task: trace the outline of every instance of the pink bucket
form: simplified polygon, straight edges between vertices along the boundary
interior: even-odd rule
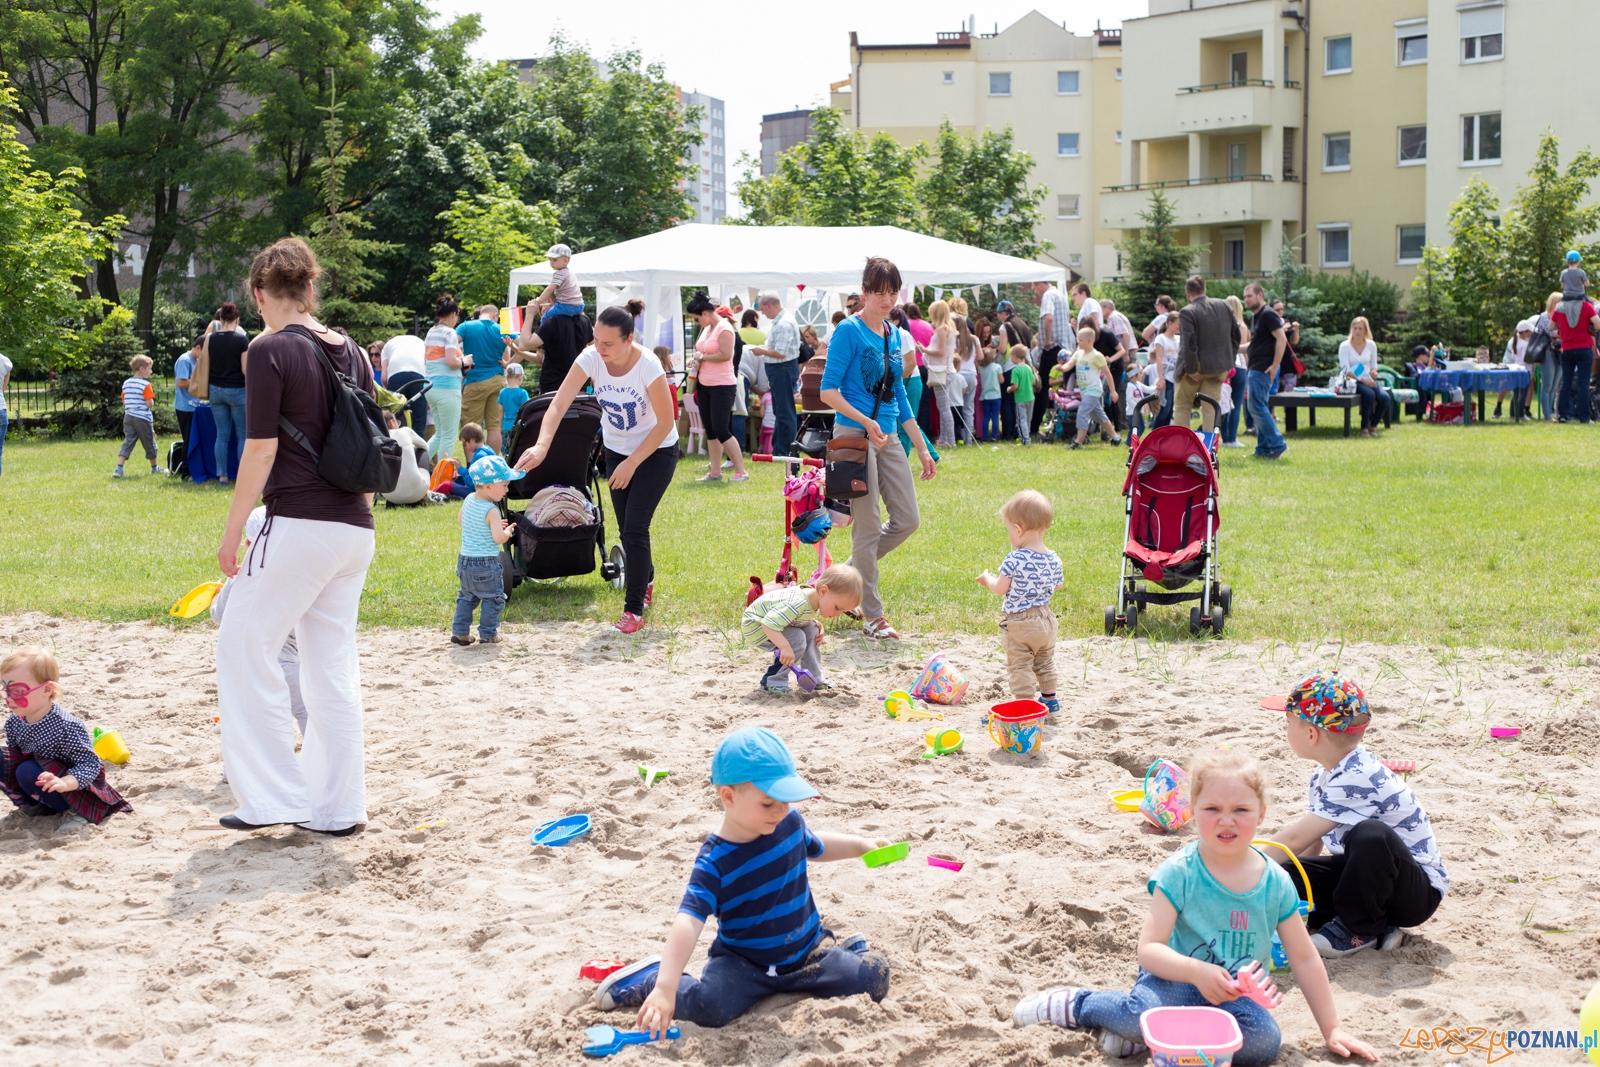
[[[968,688],[968,679],[949,662],[946,652],[939,652],[930,657],[911,690],[913,696],[931,703],[949,706],[959,703]]]
[[[1226,1067],[1231,1064],[1233,1054],[1242,1046],[1243,1038],[1237,1022],[1230,1013],[1216,1007],[1160,1007],[1145,1011],[1139,1019],[1145,1044],[1150,1048],[1152,1067]]]

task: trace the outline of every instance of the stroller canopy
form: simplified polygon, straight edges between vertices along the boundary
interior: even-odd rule
[[[1199,436],[1186,427],[1171,425],[1157,428],[1142,440],[1132,456],[1123,491],[1130,497],[1130,529],[1124,553],[1154,581],[1174,577],[1167,572],[1202,559],[1206,551],[1207,502],[1213,502],[1210,519],[1212,535],[1220,526],[1220,510],[1213,507],[1219,487],[1211,457]]]

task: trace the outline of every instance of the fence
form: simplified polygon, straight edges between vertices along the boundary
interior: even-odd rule
[[[16,423],[26,419],[29,423],[45,424],[52,420],[55,414],[67,406],[59,401],[55,381],[18,381],[14,378],[9,381],[4,392],[9,422]],[[151,377],[156,397],[154,407],[171,409],[175,395],[174,380],[170,377]]]

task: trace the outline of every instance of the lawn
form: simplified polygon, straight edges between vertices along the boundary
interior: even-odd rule
[[[1594,646],[1600,637],[1600,586],[1587,575],[1585,544],[1600,524],[1595,479],[1600,467],[1600,432],[1577,425],[1435,427],[1407,422],[1375,440],[1343,439],[1337,429],[1301,430],[1283,461],[1264,464],[1231,449],[1222,459],[1222,576],[1236,590],[1228,635],[1300,640],[1320,637],[1547,649]],[[115,442],[56,442],[14,438],[6,443],[0,493],[8,512],[0,527],[0,609],[111,620],[161,618],[180,593],[216,575],[214,555],[228,500],[218,488],[141,475],[111,480]],[[1103,607],[1114,595],[1122,528],[1123,450],[1098,445],[1073,454],[1055,446],[950,449],[935,482],[920,488],[923,528],[885,563],[882,591],[892,619],[903,631],[985,631],[993,626],[998,601],[971,580],[982,568],[997,566],[1007,547],[995,510],[1014,490],[1035,487],[1055,501],[1058,519],[1047,540],[1063,558],[1067,582],[1056,603],[1064,635],[1101,632]],[[697,467],[685,461],[654,522],[659,594],[652,625],[735,628],[749,574],[771,577],[781,547],[778,469],[761,465],[748,485],[695,486]],[[363,600],[362,621],[369,625],[447,627],[454,599],[457,507],[378,510],[378,550]],[[509,622],[616,617],[622,595],[592,575],[518,588],[507,610]],[[1142,627],[1161,638],[1186,636],[1186,611],[1152,607]],[[830,537],[837,558],[848,556],[848,529]]]

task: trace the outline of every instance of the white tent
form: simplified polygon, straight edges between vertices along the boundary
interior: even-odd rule
[[[837,292],[857,288],[865,259],[882,255],[897,264],[905,286],[1000,284],[1045,281],[1065,285],[1064,269],[887,226],[837,227],[762,227],[727,225],[683,225],[617,244],[575,254],[569,266],[581,286],[606,286],[625,299],[639,297],[646,302],[643,337],[648,344],[667,343],[677,353],[681,347],[681,329],[676,327],[683,285],[744,286],[761,289],[802,285]],[[520,285],[548,283],[552,274],[547,263],[540,262],[510,272],[508,303],[515,304]]]

